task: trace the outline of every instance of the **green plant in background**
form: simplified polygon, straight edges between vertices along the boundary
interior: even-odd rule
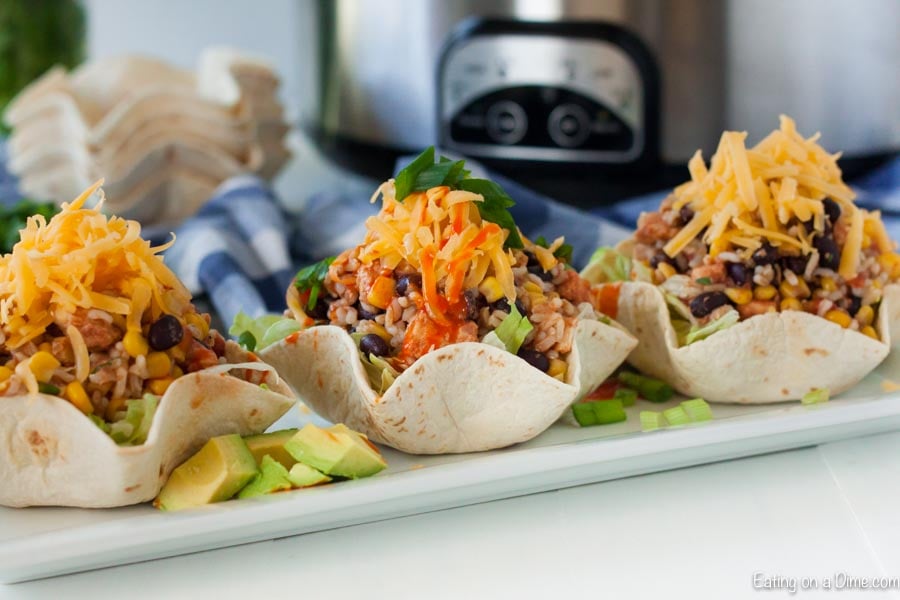
[[[24,228],[28,217],[39,213],[49,220],[59,209],[53,203],[39,203],[28,200],[21,200],[18,204],[10,206],[0,206],[0,254],[5,254],[11,252],[12,248],[19,239],[19,231]]]
[[[4,111],[9,101],[24,87],[56,64],[72,68],[84,60],[86,22],[84,10],[78,0],[1,0],[0,5],[0,113]]]

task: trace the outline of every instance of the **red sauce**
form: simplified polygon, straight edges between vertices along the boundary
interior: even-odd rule
[[[598,307],[601,312],[613,319],[617,318],[618,305],[621,283],[615,283],[611,284],[606,284],[599,287],[598,300]]]
[[[461,328],[469,322],[465,318],[466,310],[464,301],[450,306],[444,313],[445,322],[441,323],[431,318],[426,310],[420,310],[410,323],[406,331],[398,359],[401,364],[408,366],[432,349],[441,347],[459,341],[466,341],[460,339]]]
[[[294,332],[285,337],[285,342],[288,344],[295,344],[299,338],[299,333],[301,332]]]

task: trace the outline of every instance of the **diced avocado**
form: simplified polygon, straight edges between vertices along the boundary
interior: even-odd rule
[[[256,461],[241,437],[235,434],[212,438],[193,456],[174,470],[155,501],[155,505],[162,510],[171,511],[227,500],[233,496],[251,480],[259,471]]]
[[[317,470],[301,462],[295,462],[288,474],[288,478],[293,486],[297,488],[307,487],[329,482],[331,481],[331,478]]]
[[[366,441],[356,435],[349,434],[339,430],[335,431],[320,428],[312,424],[307,424],[288,441],[284,447],[294,458],[328,475],[352,478],[358,478],[373,475],[386,467],[386,463],[379,453]]]
[[[288,429],[245,437],[244,440],[250,451],[256,459],[258,464],[261,464],[262,460],[265,455],[269,455],[289,470],[297,461],[284,449],[284,444],[299,430],[295,429]]]
[[[291,489],[293,487],[289,478],[288,470],[279,462],[274,459],[269,455],[265,455],[260,462],[260,472],[237,494],[240,499],[249,498]]]

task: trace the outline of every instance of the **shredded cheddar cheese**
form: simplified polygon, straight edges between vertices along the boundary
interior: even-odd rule
[[[798,135],[794,121],[781,115],[780,127],[751,149],[745,147],[746,132],[725,132],[708,168],[699,151],[688,162],[691,180],[674,189],[673,208],[677,210],[688,205],[695,215],[663,248],[673,258],[700,235],[713,256],[726,251],[736,251],[746,257],[766,242],[776,247],[791,246],[806,254],[813,252],[814,237],[823,234],[825,228],[824,199],[830,198],[839,203],[848,228],[840,260],[839,274],[845,278],[852,278],[859,269],[862,252],[867,243],[873,244],[882,252],[891,252],[894,248],[877,213],[868,213],[852,204],[856,194],[842,181],[837,161],[839,154],[829,154],[817,143],[819,134],[806,139]],[[810,233],[799,222],[813,224]]]
[[[190,303],[190,294],[158,255],[171,244],[155,248],[140,237],[140,226],[137,222],[104,215],[100,210],[103,200],[94,208],[85,207],[86,200],[103,184],[101,179],[72,202],[62,205],[62,210],[47,222],[41,215],[30,217],[11,253],[0,257],[0,322],[6,337],[5,345],[14,350],[40,336],[52,322],[67,322],[65,313],[71,314],[80,309],[98,309],[125,316],[129,329],[141,329],[142,319],[156,319],[164,313],[182,314]],[[77,378],[83,381],[89,375],[90,364],[85,343],[77,329],[70,326],[65,329],[75,354]],[[22,372],[23,378],[30,389],[31,378]]]
[[[403,261],[422,273],[424,295],[429,313],[437,322],[442,322],[445,304],[459,301],[464,290],[476,286],[488,276],[496,276],[508,301],[515,301],[516,294],[512,267],[515,261],[503,246],[509,232],[495,224],[481,219],[476,203],[484,200],[481,195],[442,186],[411,194],[400,203],[395,197],[393,181],[389,181],[382,185],[373,197],[374,202],[381,193],[383,204],[379,214],[366,220],[367,233],[359,259],[366,265],[379,258],[385,268],[393,269]],[[443,295],[438,292],[439,284],[443,284]]]

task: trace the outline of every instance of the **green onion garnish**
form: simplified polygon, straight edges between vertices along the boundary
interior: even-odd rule
[[[801,404],[806,405],[828,402],[830,395],[828,388],[818,388],[806,393],[801,399]]]
[[[689,424],[690,419],[687,413],[683,407],[680,405],[664,410],[662,413],[669,425],[674,426]]]
[[[237,342],[242,347],[251,352],[255,350],[257,341],[254,335],[249,331],[243,331],[239,336]]]
[[[663,381],[628,371],[624,371],[618,374],[618,379],[627,386],[635,390],[644,398],[652,402],[659,403],[668,401],[674,394],[674,389],[670,385]]]
[[[695,280],[696,283],[702,285],[711,285],[712,281],[710,277],[702,277]]]
[[[628,388],[619,388],[614,392],[613,400],[620,400],[625,407],[633,406],[635,403],[638,395],[636,391]]]
[[[653,431],[665,427],[666,425],[665,419],[662,413],[654,411],[641,411],[639,416],[641,425],[642,431]]]
[[[39,382],[38,385],[39,392],[42,393],[52,395],[60,395],[61,389],[54,385],[47,383],[43,382]]]
[[[582,426],[599,425],[608,424],[625,421],[627,417],[621,400],[615,399],[605,400],[579,403],[572,406],[573,414],[577,422]]]
[[[713,417],[711,409],[708,403],[701,398],[695,398],[689,400],[683,401],[680,405],[685,411],[692,422],[697,422],[710,421]]]

